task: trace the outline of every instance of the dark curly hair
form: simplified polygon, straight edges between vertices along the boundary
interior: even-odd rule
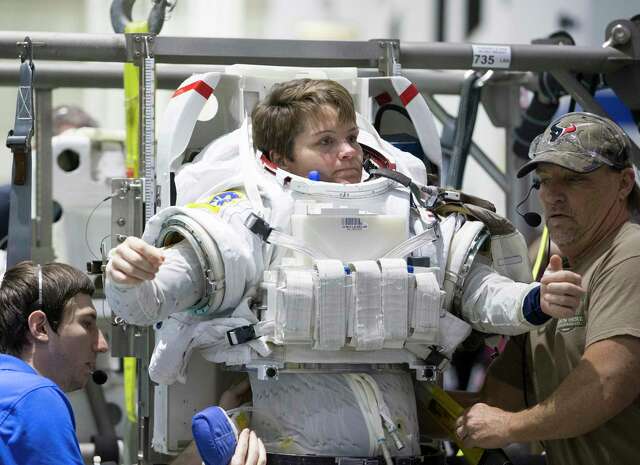
[[[56,332],[64,316],[64,309],[68,301],[78,294],[85,294],[92,296],[95,290],[94,285],[87,275],[69,265],[61,263],[50,263],[41,266],[42,278],[42,301],[39,305],[39,289],[38,266],[29,261],[24,261],[7,270],[2,279],[0,286],[0,352],[19,356],[28,342],[27,336],[28,330],[28,317],[34,310],[42,310],[46,315],[52,329]]]

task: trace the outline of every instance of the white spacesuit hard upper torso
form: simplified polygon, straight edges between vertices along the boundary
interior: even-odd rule
[[[391,455],[419,455],[417,416],[411,374],[399,364],[427,356],[426,339],[412,348],[407,334],[400,345],[385,347],[383,313],[377,321],[360,320],[351,313],[344,314],[344,330],[352,341],[350,348],[345,341],[336,351],[331,345],[323,346],[318,330],[334,321],[311,320],[310,333],[288,343],[281,337],[293,323],[283,324],[276,317],[261,329],[264,337],[229,347],[225,331],[245,325],[262,324],[250,307],[251,300],[261,296],[261,286],[269,288],[267,277],[273,278],[272,292],[276,292],[287,269],[310,268],[310,259],[268,244],[246,227],[247,219],[258,209],[271,227],[294,236],[306,243],[314,240],[303,225],[316,213],[341,213],[337,208],[366,209],[369,214],[387,215],[381,229],[405,224],[405,237],[396,237],[398,243],[427,231],[438,219],[409,208],[409,190],[386,180],[376,180],[381,187],[375,195],[347,202],[349,191],[357,193],[360,185],[334,186],[335,197],[305,191],[306,181],[296,191],[295,183],[272,173],[257,164],[253,176],[257,191],[237,177],[228,177],[187,208],[168,208],[152,219],[143,237],[153,244],[168,217],[180,213],[202,223],[215,243],[224,265],[224,296],[219,308],[229,312],[200,316],[182,312],[201,302],[204,291],[202,264],[190,243],[183,241],[165,250],[165,262],[154,281],[134,287],[120,286],[107,281],[106,291],[111,307],[128,322],[139,324],[152,324],[173,315],[162,325],[150,370],[153,379],[162,383],[184,381],[184,371],[192,349],[200,347],[205,358],[212,361],[251,366],[264,358],[283,368],[285,362],[299,362],[300,371],[282,368],[276,380],[263,381],[259,372],[250,372],[253,394],[252,425],[271,453],[359,456],[379,455],[381,435]],[[509,334],[525,332],[533,327],[521,316],[522,302],[532,285],[514,282],[494,272],[482,258],[477,258],[468,272],[460,296],[460,315],[476,329]],[[425,241],[412,251],[415,256],[429,257],[435,284],[442,289],[448,247],[459,226],[455,216],[441,224],[439,241]],[[361,247],[346,262],[355,264],[352,271],[370,271],[378,256],[366,257],[367,247]],[[396,158],[398,171],[416,175],[411,162]],[[294,297],[318,305],[320,292],[311,297],[299,289]],[[356,333],[363,327],[368,338],[359,348]],[[340,224],[346,228],[363,223],[343,220]],[[332,263],[314,262],[319,271]],[[374,344],[378,351],[367,350],[366,342]],[[322,237],[312,245],[322,250]],[[260,319],[270,320],[268,308]],[[342,255],[351,253],[348,247],[340,250]],[[393,433],[393,424],[401,426]],[[390,152],[389,147],[375,147]],[[256,206],[256,192],[261,205]],[[394,234],[403,235],[401,227]],[[334,363],[344,356],[344,363]]]

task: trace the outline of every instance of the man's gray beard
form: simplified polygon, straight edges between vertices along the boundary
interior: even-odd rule
[[[551,240],[556,244],[562,252],[565,246],[575,244],[577,237],[577,231],[573,228],[569,228],[555,229],[549,228],[549,232]]]

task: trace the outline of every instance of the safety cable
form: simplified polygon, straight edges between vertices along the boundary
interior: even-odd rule
[[[90,253],[95,259],[100,259],[94,252],[91,248],[88,237],[88,227],[92,217],[95,212],[101,205],[107,201],[112,199],[117,194],[111,194],[103,199],[93,208],[88,217],[85,223],[84,237],[86,246]],[[102,245],[104,241],[107,237],[111,236],[111,233],[101,239],[100,244],[100,248],[102,251]]]

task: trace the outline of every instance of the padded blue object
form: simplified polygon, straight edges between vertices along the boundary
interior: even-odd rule
[[[233,456],[237,444],[236,435],[234,428],[223,409],[215,406],[203,410],[194,415],[192,421],[192,432],[198,450],[206,465],[227,465]]]

